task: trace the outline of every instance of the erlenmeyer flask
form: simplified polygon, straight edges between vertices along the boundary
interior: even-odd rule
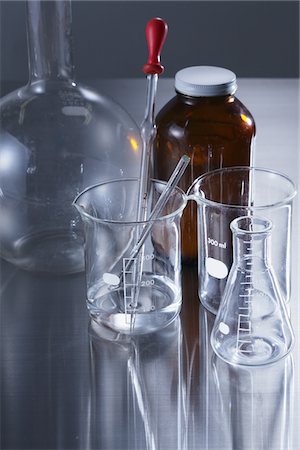
[[[86,187],[99,182],[123,177],[137,177],[139,170],[141,140],[138,128],[127,112],[112,100],[74,81],[74,73],[71,54],[71,0],[27,1],[27,23],[30,79],[28,84],[1,99],[0,164],[0,253],[3,258],[25,269],[46,272],[71,273],[83,270],[84,264],[81,228],[79,216],[72,204],[73,198]]]
[[[233,233],[233,245],[234,259],[211,336],[211,344],[216,354],[228,363],[255,366],[262,365],[274,362],[285,356],[291,348],[293,343],[293,334],[284,302],[271,266],[269,252],[269,243],[271,236],[272,225],[269,220],[255,216],[244,216],[236,219],[231,223],[231,229]]]

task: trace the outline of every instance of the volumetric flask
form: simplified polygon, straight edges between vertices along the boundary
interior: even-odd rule
[[[185,194],[178,188],[174,189],[160,215],[152,221],[151,228],[144,242],[142,270],[141,278],[137,278],[135,272],[137,255],[132,256],[132,251],[136,245],[136,237],[149,225],[149,221],[137,222],[137,203],[139,184],[139,179],[123,179],[96,185],[83,191],[75,200],[74,204],[80,213],[84,224],[87,295],[87,306],[92,319],[118,332],[135,334],[152,332],[166,326],[173,321],[180,311],[181,303],[181,264],[180,219],[187,200]],[[165,187],[165,182],[151,181],[149,200],[154,206]],[[138,289],[134,283],[140,279]],[[137,291],[138,297],[134,298]]]
[[[245,216],[235,219],[232,223],[234,258],[226,286],[212,332],[211,339],[212,346],[217,355],[227,362],[232,364],[256,366],[272,363],[284,357],[291,349],[294,339],[285,304],[280,292],[277,281],[272,268],[269,256],[272,225],[269,220],[254,216]]]
[[[80,225],[80,218],[72,204],[75,195],[93,184],[123,177],[127,178],[137,176],[141,159],[142,144],[139,129],[127,112],[111,99],[77,82],[72,59],[72,17],[70,0],[48,1],[26,1],[30,79],[27,85],[0,99],[0,257],[26,270],[64,274],[84,271],[83,233]]]
[[[271,250],[272,265],[279,284],[282,295],[287,303],[290,299],[290,284],[291,264],[290,249],[292,206],[292,201],[296,193],[295,187],[292,181],[284,175],[271,170],[251,167],[233,167],[221,169],[204,174],[195,181],[189,190],[189,197],[197,201],[198,207],[198,248],[199,296],[202,303],[207,309],[216,314],[225,288],[228,274],[232,264],[232,235],[230,229],[230,224],[236,217],[252,215],[264,217],[272,221],[273,227]]]

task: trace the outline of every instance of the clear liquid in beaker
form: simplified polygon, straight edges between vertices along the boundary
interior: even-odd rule
[[[114,288],[102,282],[91,287],[88,291],[88,295],[87,306],[92,317],[97,321],[105,324],[111,328],[123,332],[146,333],[165,326],[173,320],[179,312],[181,304],[181,291],[171,279],[165,276],[156,276],[150,273],[143,273],[137,301],[135,307],[131,301],[130,294],[131,286],[124,289],[124,283],[119,287]]]

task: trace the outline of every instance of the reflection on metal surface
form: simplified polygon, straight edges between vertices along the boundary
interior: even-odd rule
[[[246,369],[228,365],[215,357],[210,345],[210,335],[215,317],[201,306],[197,292],[197,268],[185,267],[183,271],[183,304],[180,319],[159,332],[133,338],[127,337],[98,326],[88,334],[88,319],[84,299],[85,287],[83,276],[61,277],[44,277],[24,272],[4,263],[2,267],[1,316],[1,449],[19,449],[140,450],[295,450],[298,442],[291,443],[293,428],[292,413],[294,393],[292,358],[287,358],[271,366]]]
[[[218,387],[218,393],[225,408],[232,438],[232,449],[279,450],[285,450],[291,448],[291,438],[293,423],[292,418],[293,396],[293,362],[291,356],[271,366],[262,368],[245,368],[229,366],[215,355],[212,360],[212,369],[214,373],[214,381]]]
[[[193,266],[183,266],[182,279],[183,297],[185,300],[182,305],[181,315],[181,319],[183,334],[183,368],[185,389],[186,393],[183,413],[186,432],[185,434],[184,449],[189,450],[200,449],[199,444],[199,437],[200,433],[199,426],[199,421],[201,415],[200,408],[199,369],[199,331],[198,312],[200,304],[198,298],[198,284],[197,267]]]
[[[120,335],[92,322],[90,337],[91,380],[92,404],[92,420],[90,433],[92,449],[155,450],[161,449],[180,450],[185,450],[185,430],[183,417],[185,393],[184,385],[182,379],[182,333],[179,319],[176,319],[170,326],[158,332],[142,336],[128,337]]]
[[[290,356],[272,365],[255,368],[247,368],[229,365],[216,356],[211,350],[209,340],[215,316],[200,307],[201,348],[203,352],[200,356],[201,378],[200,382],[203,408],[201,413],[203,418],[201,449],[252,450],[285,450],[291,448],[291,439],[293,428],[292,414],[294,393],[293,378],[294,367],[292,357]]]
[[[84,292],[83,279],[82,275],[65,278],[53,276],[40,276],[22,271],[3,263],[1,267],[1,277],[4,281],[1,293],[1,380],[1,449],[42,449],[84,449],[89,447],[89,386],[86,382],[89,378],[88,349],[85,332],[79,332],[79,323],[86,328],[84,299],[79,299]]]
[[[213,353],[210,343],[210,337],[215,318],[213,314],[207,311],[201,304],[199,308],[200,350],[199,358],[200,362],[200,377],[199,381],[201,397],[200,404],[201,415],[200,430],[200,447],[204,450],[217,450],[221,449],[232,450],[233,446],[230,424],[228,415],[227,406],[219,395],[219,386],[213,377],[211,361],[212,361]],[[241,448],[237,450],[245,450]]]

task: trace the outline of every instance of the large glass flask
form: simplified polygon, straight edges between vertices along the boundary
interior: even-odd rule
[[[225,290],[211,335],[211,343],[214,350],[222,359],[229,363],[242,365],[257,366],[275,362],[285,356],[290,350],[293,344],[293,334],[284,302],[272,268],[269,256],[269,243],[271,236],[272,225],[270,221],[256,216],[246,216],[235,219],[230,226],[233,234],[234,261],[229,275]]]
[[[113,101],[75,82],[71,54],[71,5],[68,1],[27,1],[27,8],[30,80],[28,84],[4,97],[1,102],[0,187],[0,253],[3,258],[25,269],[50,272],[71,273],[83,270],[84,260],[79,215],[72,205],[73,198],[86,187],[101,181],[128,176],[138,176],[141,144],[138,127],[126,112]]]

